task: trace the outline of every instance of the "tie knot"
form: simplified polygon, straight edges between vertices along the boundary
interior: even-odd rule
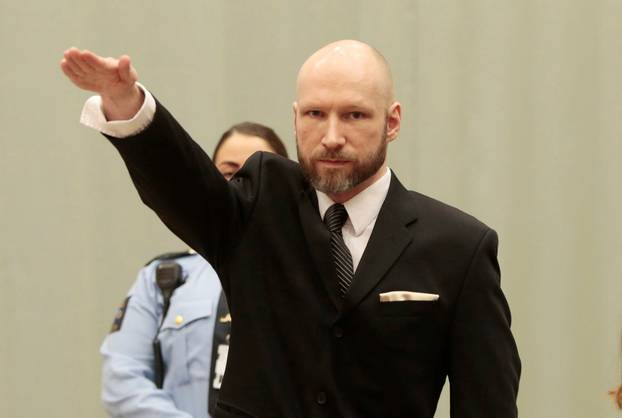
[[[330,232],[341,233],[341,229],[348,218],[348,214],[345,208],[342,204],[337,203],[329,207],[326,213],[324,218],[324,222]]]

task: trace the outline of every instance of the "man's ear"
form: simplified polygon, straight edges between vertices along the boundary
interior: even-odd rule
[[[386,126],[386,132],[388,143],[398,137],[401,125],[401,104],[398,102],[394,102],[389,108],[387,113]]]

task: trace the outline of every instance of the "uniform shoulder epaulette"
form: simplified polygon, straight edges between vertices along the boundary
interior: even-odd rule
[[[187,251],[173,252],[168,252],[157,256],[148,261],[145,265],[146,266],[156,261],[167,261],[190,256],[198,254],[192,250],[185,250]]]

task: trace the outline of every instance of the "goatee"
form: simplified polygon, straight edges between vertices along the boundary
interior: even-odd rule
[[[298,158],[301,169],[304,175],[314,188],[319,191],[329,194],[335,194],[347,191],[357,186],[375,174],[381,168],[385,161],[387,148],[386,134],[385,132],[379,145],[376,149],[356,160],[354,156],[342,151],[334,151],[326,150],[314,153],[308,158],[302,155],[298,146],[298,139],[296,139]],[[345,169],[338,169],[326,168],[320,172],[314,162],[324,159],[349,161],[352,166],[349,170]]]

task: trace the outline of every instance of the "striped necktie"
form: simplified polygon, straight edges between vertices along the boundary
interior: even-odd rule
[[[348,217],[348,213],[342,204],[333,204],[327,211],[324,217],[324,222],[330,232],[330,247],[332,256],[335,264],[337,276],[337,289],[340,297],[344,297],[350,287],[353,277],[353,267],[352,256],[343,239],[342,232],[342,228]]]

